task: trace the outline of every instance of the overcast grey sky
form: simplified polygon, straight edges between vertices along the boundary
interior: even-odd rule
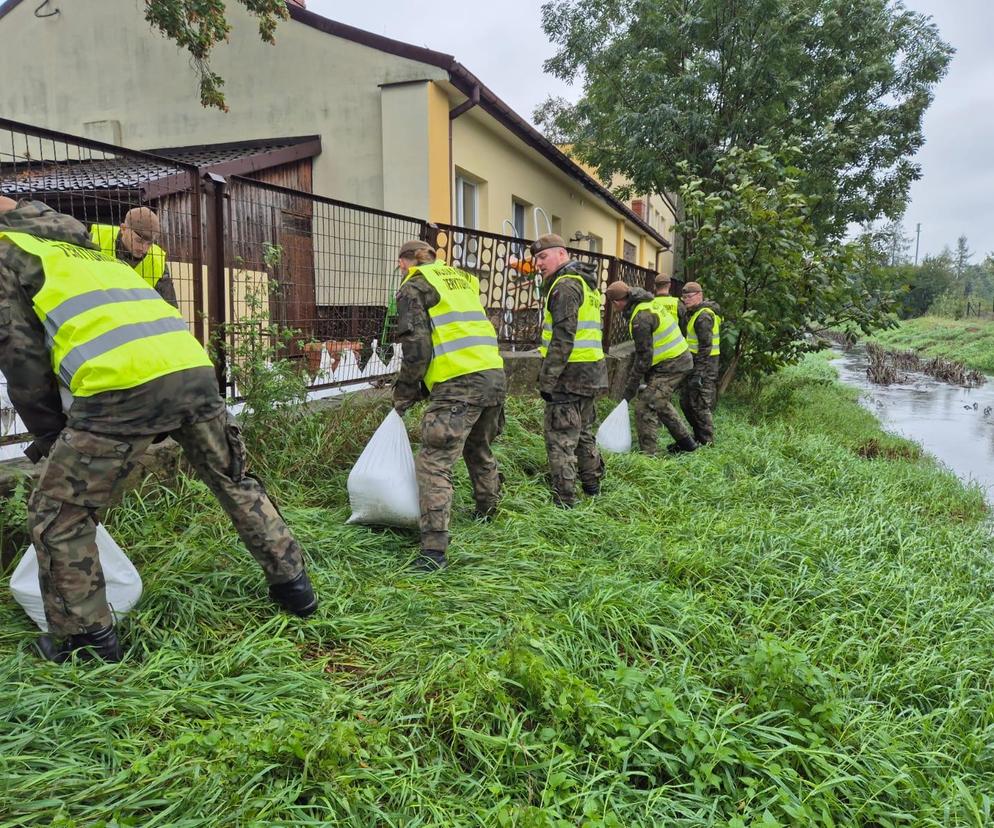
[[[923,178],[914,184],[905,223],[907,233],[914,237],[916,223],[921,222],[921,255],[939,252],[945,244],[954,247],[959,234],[966,234],[977,261],[994,250],[994,48],[989,42],[994,28],[994,0],[906,0],[907,7],[933,16],[944,39],[958,49],[948,73],[936,92],[935,100],[925,119],[926,146],[919,152]],[[550,95],[575,96],[580,92],[543,73],[541,63],[555,52],[540,28],[540,0],[502,0],[496,3],[469,3],[464,0],[437,0],[429,5],[387,0],[369,0],[346,4],[338,0],[309,0],[307,8],[320,14],[383,35],[452,54],[520,114],[530,119],[534,108]]]

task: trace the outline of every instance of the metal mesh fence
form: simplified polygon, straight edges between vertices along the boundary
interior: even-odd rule
[[[324,386],[368,380],[386,374],[394,355],[392,321],[393,297],[400,283],[396,254],[404,241],[422,237],[423,221],[233,176],[225,192],[225,232],[226,312],[229,352],[241,351],[239,340],[264,324],[295,332],[286,355],[302,360],[315,386]]]
[[[276,345],[275,330],[292,331],[291,338],[278,337],[282,354],[298,362],[314,389],[374,382],[399,368],[399,355],[395,346],[395,293],[401,282],[396,253],[405,240],[420,238],[434,245],[443,258],[479,277],[482,299],[503,347],[532,350],[539,343],[542,320],[542,279],[530,264],[529,241],[458,226],[429,224],[421,219],[369,208],[250,178],[213,174],[209,168],[0,119],[0,195],[35,199],[75,218],[109,250],[129,261],[120,228],[129,209],[148,206],[158,217],[167,280],[173,285],[177,305],[197,339],[214,346],[222,388],[237,395],[228,379],[230,366],[255,344]],[[652,271],[606,255],[571,249],[573,258],[596,265],[601,291],[616,278],[651,289]],[[25,428],[15,414],[0,374],[0,445],[25,439]],[[607,305],[604,320],[606,348],[629,337],[626,328]]]
[[[125,255],[119,229],[129,209],[146,206],[154,209],[161,223],[160,244],[167,256],[167,279],[172,282],[180,309],[196,336],[204,337],[201,288],[192,277],[201,268],[200,207],[198,168],[154,156],[0,119],[0,194],[15,199],[34,199],[75,218],[83,225],[77,231],[93,235],[101,245]],[[13,412],[5,382],[0,375],[0,444],[23,439],[25,428]]]

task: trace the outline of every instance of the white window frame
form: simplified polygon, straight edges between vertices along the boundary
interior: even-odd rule
[[[455,177],[455,195],[454,202],[455,208],[454,225],[470,229],[479,230],[479,191],[480,183],[464,175],[457,173]],[[458,246],[461,253],[458,257],[454,256],[452,264],[474,270],[478,262],[477,255],[478,241],[475,236],[467,238],[465,233],[455,232],[453,236],[453,247]],[[468,189],[472,194],[472,222],[466,221],[466,202],[465,195]]]
[[[479,230],[479,183],[461,175],[457,175],[455,179],[455,225]],[[468,187],[472,190],[472,224],[466,220],[465,192]]]

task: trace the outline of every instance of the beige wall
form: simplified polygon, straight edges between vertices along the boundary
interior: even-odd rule
[[[247,295],[251,292],[265,303],[265,308],[268,312],[269,278],[267,273],[259,271],[240,270],[234,271],[226,269],[225,274],[228,281],[232,286],[232,291],[225,296],[225,318],[230,321],[243,320],[253,315],[247,301]],[[193,291],[194,266],[190,263],[170,261],[168,265],[175,289],[179,308],[193,333],[195,316],[207,317],[208,271],[206,267],[201,267],[202,294],[204,298],[203,305],[198,311],[194,298]]]
[[[384,195],[380,84],[410,80],[448,78],[442,70],[339,39],[289,19],[278,26],[274,47],[260,42],[255,21],[235,2],[226,5],[233,26],[229,43],[216,48],[212,66],[224,79],[229,113],[201,108],[196,81],[187,53],[148,28],[137,0],[91,0],[61,3],[59,16],[36,19],[31,2],[24,2],[0,20],[0,53],[5,67],[24,67],[13,82],[0,85],[0,112],[4,117],[138,148],[163,147],[320,133],[323,151],[314,161],[314,191],[381,209]]]
[[[427,216],[430,211],[429,170],[429,98],[430,84],[426,81],[387,86],[381,89],[383,168],[383,209],[411,216]]]
[[[653,267],[658,243],[648,237],[641,241],[644,232],[633,223],[625,221],[615,210],[506,130],[478,106],[452,122],[453,163],[457,175],[461,173],[478,182],[479,228],[501,233],[502,221],[512,217],[512,200],[516,199],[526,205],[525,235],[531,237],[546,232],[545,221],[539,215],[537,229],[533,207],[539,206],[547,213],[566,239],[576,231],[597,236],[601,241],[601,252],[617,255],[619,237],[643,249],[639,264]],[[589,241],[575,242],[576,247],[589,249]]]

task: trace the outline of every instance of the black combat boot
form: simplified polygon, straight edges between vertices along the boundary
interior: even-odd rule
[[[473,512],[473,519],[483,522],[490,522],[496,515],[498,507],[497,503],[482,506],[479,504],[476,505]]]
[[[599,482],[595,482],[587,485],[587,483],[582,484],[582,488],[583,492],[589,496],[594,496],[599,495],[601,491],[601,487]]]
[[[285,610],[300,617],[310,616],[317,609],[318,603],[311,583],[306,571],[302,571],[297,577],[286,583],[270,585],[269,590],[269,597]]]
[[[672,453],[688,453],[697,450],[699,446],[692,437],[688,436],[677,441],[676,446]]]
[[[78,652],[80,660],[90,660],[98,658],[106,662],[118,662],[122,660],[123,654],[113,626],[108,626],[95,631],[72,635],[60,643],[49,635],[40,636],[37,642],[37,647],[42,656],[48,660],[61,664],[67,661],[74,652]]]
[[[448,562],[444,552],[440,552],[422,549],[411,565],[411,569],[420,573],[433,573],[444,569],[448,566]]]

